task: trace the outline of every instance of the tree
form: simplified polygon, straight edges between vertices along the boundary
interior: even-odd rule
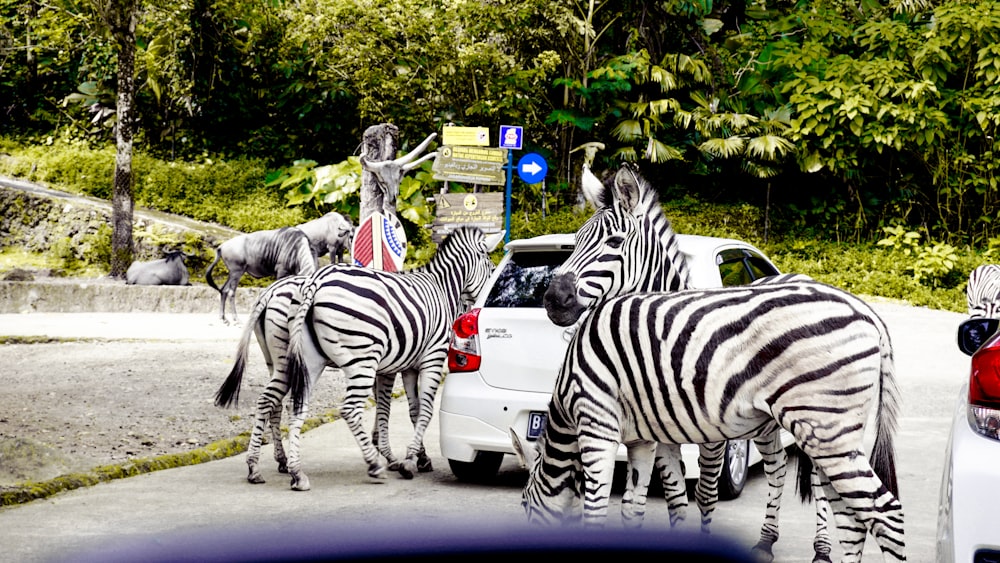
[[[135,98],[135,80],[136,28],[138,23],[141,0],[93,0],[98,14],[109,30],[116,44],[118,52],[117,69],[117,101],[116,154],[113,183],[112,210],[112,230],[111,277],[123,278],[133,259],[134,252],[132,230],[134,203],[132,160],[133,136],[133,106]]]

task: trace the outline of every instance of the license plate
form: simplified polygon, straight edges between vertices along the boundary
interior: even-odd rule
[[[546,424],[547,416],[546,412],[537,411],[529,412],[527,432],[526,436],[528,440],[536,440],[543,432]]]

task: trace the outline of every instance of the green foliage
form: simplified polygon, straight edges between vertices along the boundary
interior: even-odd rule
[[[927,246],[920,243],[921,234],[911,231],[907,231],[900,225],[882,228],[889,236],[878,241],[878,245],[887,247],[909,259],[907,268],[919,283],[928,284],[935,288],[950,281],[954,281],[958,259],[957,249],[949,244],[931,241]]]

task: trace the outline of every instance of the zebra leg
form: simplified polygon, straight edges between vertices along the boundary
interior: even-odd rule
[[[811,474],[811,486],[816,507],[816,532],[814,538],[814,556],[813,563],[831,563],[830,557],[832,545],[829,533],[828,523],[831,511],[831,507],[826,495],[825,490],[818,471],[814,468]]]
[[[388,425],[391,406],[391,396],[396,376],[379,374],[375,378],[375,387],[376,409],[375,423],[372,433],[373,444],[387,461],[389,470],[396,471],[400,468],[400,462],[392,452],[388,438]]]
[[[256,415],[248,446],[247,462],[248,466],[248,482],[256,484],[261,484],[265,482],[259,470],[259,463],[260,451],[265,428],[269,420],[272,428],[272,432],[277,434],[278,439],[275,445],[276,448],[280,448],[280,430],[281,400],[287,392],[287,387],[283,381],[276,381],[273,377],[267,388],[258,396]]]
[[[288,473],[287,464],[287,455],[283,447],[281,429],[282,404],[279,400],[272,408],[270,419],[270,426],[272,434],[273,452],[274,459],[277,464],[279,473]]]
[[[364,429],[362,419],[369,394],[373,392],[373,387],[375,383],[377,363],[373,360],[367,360],[342,368],[347,382],[347,393],[340,409],[341,416],[346,422],[362,452],[363,458],[368,465],[368,474],[371,478],[381,480],[386,478],[385,472],[386,466],[382,461],[379,453],[368,434]]]
[[[657,445],[653,442],[639,442],[628,445],[628,474],[626,478],[626,489],[621,500],[621,514],[624,527],[636,529],[642,526],[646,510],[646,504],[649,484],[657,450]]]
[[[414,435],[410,445],[408,446],[406,458],[401,465],[399,472],[405,479],[411,479],[418,468],[418,456],[424,451],[423,437],[433,415],[436,392],[441,380],[441,376],[446,356],[442,354],[431,357],[424,361],[419,371],[419,394],[419,406],[417,419],[414,425]],[[411,404],[411,417],[413,408]]]
[[[770,563],[774,560],[773,547],[779,536],[778,519],[785,478],[786,479],[788,455],[782,447],[779,430],[753,440],[762,457],[764,469],[768,484],[768,498],[766,506],[765,519],[760,532],[760,540],[751,550],[754,559],[762,563]]]
[[[899,501],[885,486],[876,474],[862,451],[832,451],[806,443],[803,449],[817,467],[829,480],[826,492],[834,512],[841,538],[841,542],[845,549],[844,561],[860,561],[865,539],[865,531],[870,532],[887,560],[905,561],[903,534],[903,512]]]
[[[661,443],[657,445],[655,456],[655,467],[660,478],[665,500],[667,504],[671,529],[676,527],[686,519],[686,512],[688,501],[688,495],[684,468],[679,445]]]
[[[409,414],[411,422],[415,428],[419,419],[420,409],[420,404],[418,390],[418,383],[419,373],[412,370],[407,370],[401,373],[404,390],[408,400]],[[433,471],[433,466],[431,460],[422,444],[417,459],[417,470],[422,473]]]
[[[699,444],[699,478],[695,490],[695,498],[701,514],[701,532],[709,533],[712,520],[712,514],[718,501],[718,486],[723,468],[727,446],[726,442]]]
[[[580,435],[578,440],[581,464],[584,469],[583,492],[583,526],[588,527],[603,527],[606,522],[619,442],[613,436],[601,437],[595,432],[591,433],[585,432]],[[649,455],[649,462],[644,471],[650,475],[652,468],[652,455]]]

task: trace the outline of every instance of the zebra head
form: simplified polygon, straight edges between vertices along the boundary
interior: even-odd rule
[[[971,273],[966,287],[968,306],[968,313],[971,318],[1000,318],[1000,265],[992,264],[977,266]]]
[[[598,210],[577,232],[575,251],[556,272],[544,297],[544,305],[551,321],[560,326],[569,326],[575,323],[585,311],[602,301],[618,295],[640,291],[660,291],[681,289],[688,286],[688,268],[680,252],[675,234],[660,206],[657,191],[640,176],[635,165],[625,163],[608,183],[602,183],[585,166],[582,181],[584,195]]]
[[[460,291],[459,298],[464,301],[473,302],[486,284],[494,269],[494,264],[489,255],[503,239],[504,231],[487,237],[477,227],[462,227],[455,230],[446,237],[439,248],[438,254],[449,264],[448,271],[454,275]]]
[[[576,442],[573,436],[565,436],[569,439],[563,447],[550,442],[557,433],[547,425],[542,437],[532,445],[526,444],[511,427],[509,430],[515,453],[521,464],[528,472],[528,479],[522,492],[522,505],[529,523],[546,525],[579,523],[582,519],[583,509],[582,500],[583,480],[578,447],[574,448]]]

